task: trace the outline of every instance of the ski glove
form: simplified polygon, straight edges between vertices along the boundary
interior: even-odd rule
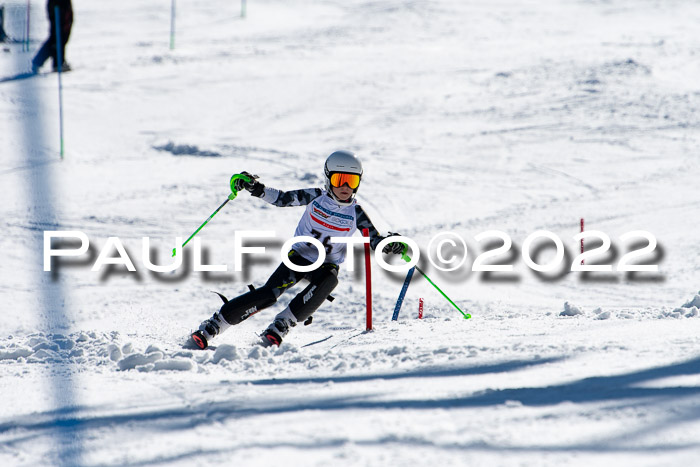
[[[384,246],[382,252],[386,254],[392,253],[393,254],[402,254],[404,249],[404,244],[400,242],[391,242]],[[389,234],[387,238],[393,236],[398,236],[401,234],[389,232]]]
[[[240,191],[244,189],[250,192],[252,196],[260,197],[264,193],[265,185],[257,181],[258,177],[257,175],[253,175],[248,172],[244,171],[240,173],[253,180],[251,182],[247,182],[243,179],[235,179],[235,190]]]

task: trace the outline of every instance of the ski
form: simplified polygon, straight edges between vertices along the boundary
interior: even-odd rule
[[[327,341],[333,337],[333,335],[330,335],[324,338],[301,346],[302,348],[318,344]]]

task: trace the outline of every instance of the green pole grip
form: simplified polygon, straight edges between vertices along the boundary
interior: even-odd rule
[[[230,201],[236,198],[238,191],[235,186],[235,181],[239,179],[243,179],[247,183],[254,181],[254,179],[243,174],[234,174],[230,180],[230,185],[231,193],[228,197]]]

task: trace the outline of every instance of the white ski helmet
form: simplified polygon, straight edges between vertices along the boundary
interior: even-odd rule
[[[350,205],[354,199],[356,193],[363,173],[362,165],[359,159],[352,152],[344,150],[334,151],[327,159],[324,166],[325,180],[325,188],[328,193],[339,205],[346,206]],[[350,174],[357,175],[356,184],[354,187],[350,183],[349,186],[353,189],[353,193],[348,200],[340,201],[334,194],[332,189],[333,185],[331,181],[334,174]]]

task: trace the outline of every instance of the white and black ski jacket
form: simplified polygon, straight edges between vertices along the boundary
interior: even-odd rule
[[[316,238],[324,245],[326,252],[326,262],[341,264],[345,259],[347,246],[342,243],[331,243],[331,237],[350,237],[358,230],[367,228],[369,232],[371,249],[375,249],[377,245],[384,237],[380,236],[370,219],[359,204],[354,199],[349,206],[340,206],[330,195],[327,191],[319,188],[311,188],[288,191],[281,191],[275,188],[265,187],[260,198],[275,206],[281,207],[298,206],[307,206],[305,211],[298,224],[294,236],[308,236]],[[318,257],[318,249],[307,242],[294,243],[293,248],[302,256],[310,261],[315,262]]]

